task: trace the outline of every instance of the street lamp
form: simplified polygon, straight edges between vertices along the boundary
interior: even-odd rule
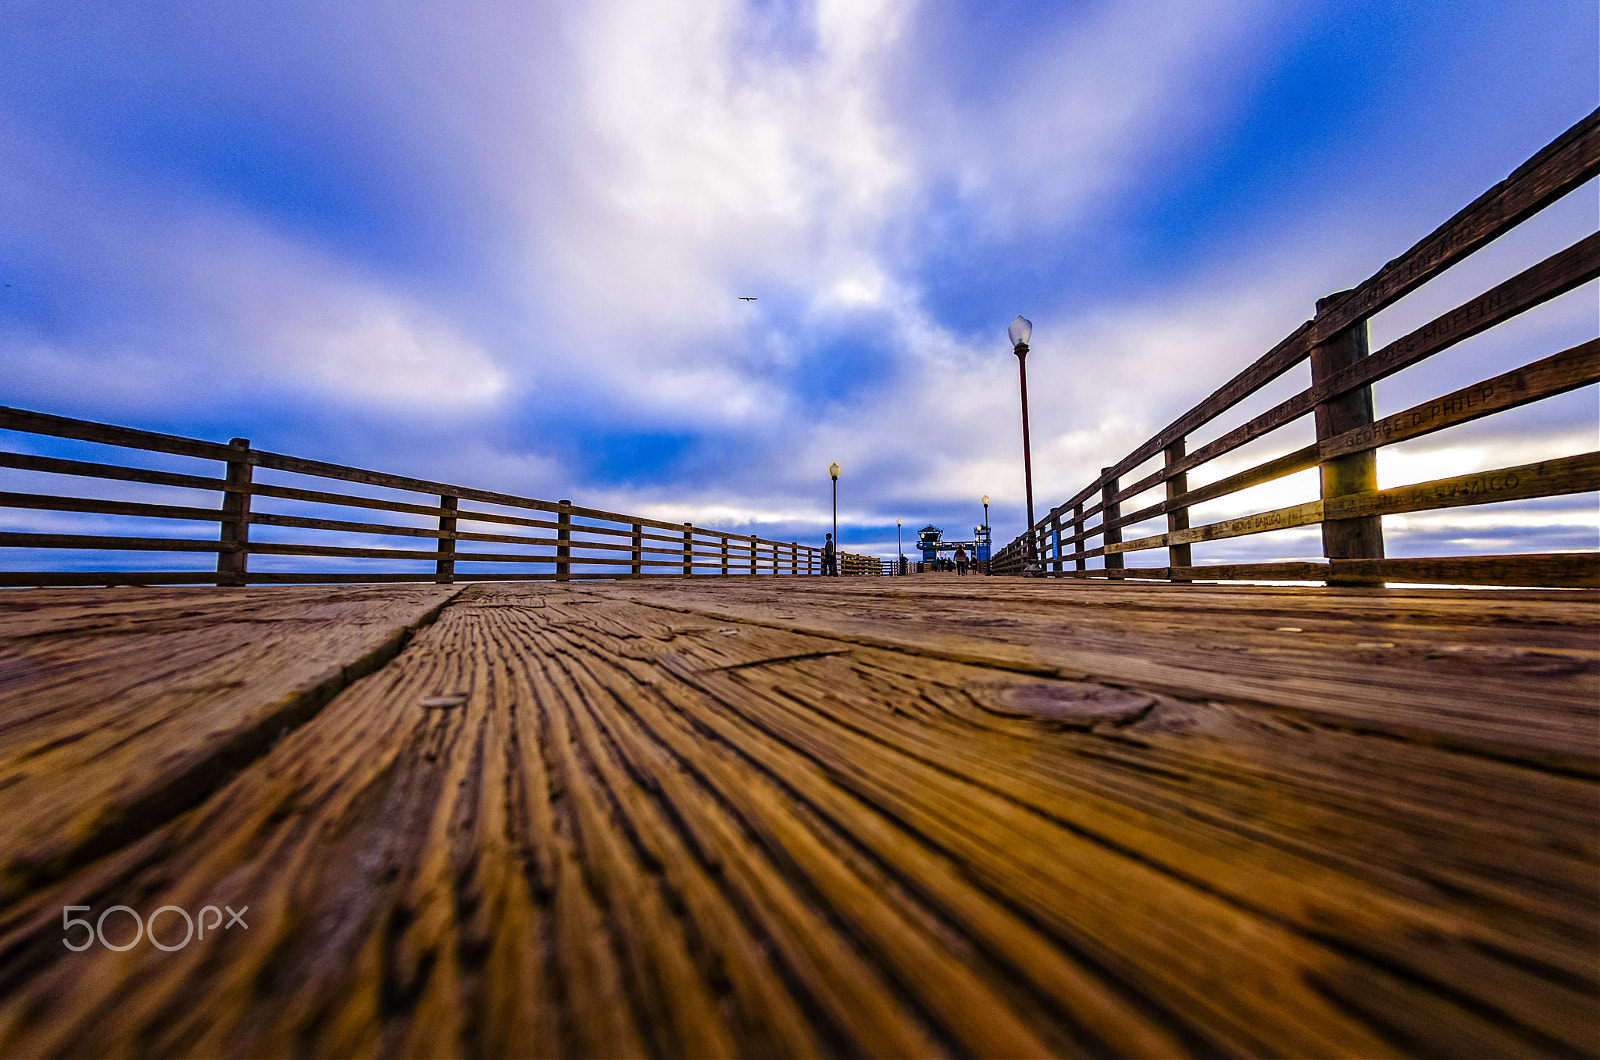
[[[1031,561],[1034,556],[1033,538],[1034,514],[1031,479],[1031,450],[1029,431],[1025,362],[1031,336],[1032,323],[1020,315],[1008,326],[1008,335],[1013,345],[1013,352],[1018,357],[1021,396],[1021,407],[1025,486],[1028,521],[1028,556]]]
[[[983,525],[985,540],[985,554],[983,558],[986,563],[992,558],[992,535],[989,529],[988,516],[988,508],[990,504],[990,499],[989,495],[983,495],[980,499],[984,509]],[[989,573],[987,566],[984,573]]]
[[[839,539],[837,525],[837,483],[841,469],[840,465],[836,460],[829,464],[828,469],[832,483],[833,505],[833,539],[836,558],[839,552]],[[837,559],[834,574],[838,574]]]
[[[897,529],[897,552],[896,575],[904,574],[904,559],[901,542],[901,527],[903,522],[902,518],[897,517],[896,521]]]

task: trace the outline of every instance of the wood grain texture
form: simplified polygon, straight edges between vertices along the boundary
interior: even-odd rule
[[[1599,1047],[1600,844],[1594,723],[1596,594],[1306,591],[1066,584],[922,575],[878,580],[489,585],[464,588],[392,661],[351,685],[202,801],[92,862],[11,895],[0,909],[0,1055],[424,1055],[431,1056],[998,1055],[1592,1055]],[[221,931],[175,952],[62,948],[62,907],[248,906],[248,930]],[[1438,698],[1477,688],[1524,732],[1515,755],[1437,713]],[[56,627],[127,592],[32,593],[33,610],[8,615],[10,635]],[[1361,688],[1410,718],[1381,736],[1339,704],[1340,692]],[[236,613],[249,590],[208,590],[214,619]],[[1550,747],[1550,721],[1577,700],[1589,713]],[[1332,686],[1320,713],[1297,702],[1318,684]],[[157,630],[177,652],[193,630]],[[371,599],[431,590],[365,588]],[[1181,660],[1162,650],[1181,637],[1193,646]]]
[[[943,583],[919,596],[928,578],[913,579],[911,588],[890,578],[863,586],[799,584],[779,595],[761,586],[634,582],[591,590],[669,606],[692,606],[716,618],[758,621],[877,646],[1041,674],[1127,683],[1177,695],[1212,696],[1311,714],[1330,724],[1353,724],[1593,773],[1600,758],[1600,650],[1594,638],[1600,595],[1587,592],[1477,592],[1469,590],[1336,590],[1323,588],[1080,584],[1076,580],[970,579],[930,576]]]
[[[7,837],[7,854],[0,862],[0,899],[101,855],[204,798],[215,784],[262,752],[279,731],[397,649],[409,629],[424,621],[454,590],[426,588],[277,589],[200,592],[182,589],[87,592],[67,590],[8,591],[0,600],[0,774],[6,797],[0,805],[0,833]]]
[[[47,435],[213,460],[229,460],[235,455],[228,445],[47,414],[8,407],[0,406],[0,429]]]

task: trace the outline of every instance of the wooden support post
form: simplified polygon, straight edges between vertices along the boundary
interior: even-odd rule
[[[1120,544],[1122,540],[1122,532],[1120,527],[1110,527],[1111,523],[1120,518],[1120,504],[1114,500],[1119,488],[1119,478],[1113,477],[1106,480],[1102,487],[1102,540],[1104,545]],[[1104,554],[1104,568],[1120,570],[1125,568],[1123,553],[1108,553]],[[1102,475],[1108,474],[1112,468],[1102,468]]]
[[[729,556],[728,537],[725,535],[721,535],[721,574],[726,577],[729,573]]]
[[[1074,519],[1072,525],[1073,536],[1076,537],[1082,534],[1084,521],[1083,512],[1083,503],[1078,503],[1074,509]],[[1075,561],[1075,570],[1082,571],[1086,569],[1086,560],[1080,555]],[[1085,543],[1080,539],[1074,545],[1074,552],[1081,552],[1085,550]]]
[[[244,585],[247,571],[248,545],[248,531],[251,495],[248,491],[252,481],[252,464],[248,461],[249,439],[233,438],[229,443],[234,452],[227,458],[226,481],[222,502],[222,518],[220,526],[220,541],[226,550],[218,551],[216,585]]]
[[[1051,544],[1053,558],[1052,569],[1054,573],[1061,573],[1062,569],[1061,534],[1061,528],[1059,511],[1052,510],[1050,522]]]
[[[750,538],[750,550],[749,563],[751,576],[757,575],[757,561],[758,543],[756,539]]]
[[[441,514],[438,520],[439,537],[437,547],[436,570],[435,582],[441,584],[453,584],[456,544],[457,517],[454,513],[458,510],[458,498],[451,495],[440,495],[441,506],[447,514]]]
[[[1190,543],[1168,545],[1169,567],[1188,567],[1192,565],[1192,553]],[[1185,505],[1167,511],[1167,527],[1169,532],[1189,529],[1189,508]],[[1166,498],[1170,501],[1187,493],[1187,477],[1185,471],[1166,479]],[[1165,466],[1169,468],[1181,461],[1186,456],[1186,439],[1179,438],[1164,450]],[[1173,577],[1171,581],[1188,583],[1193,580],[1186,577]]]
[[[563,499],[557,502],[561,507],[558,511],[557,521],[558,525],[555,573],[556,581],[570,581],[570,562],[571,516],[566,507],[572,503],[569,499]]]
[[[683,535],[683,563],[682,572],[685,577],[692,576],[693,571],[692,564],[692,523],[685,521]]]
[[[642,524],[634,523],[632,527],[632,574],[637,576],[642,574]]]
[[[791,562],[790,567],[792,576],[797,576],[799,572],[798,569],[798,542],[791,542]]]
[[[1329,559],[1384,559],[1381,515],[1369,515],[1352,518],[1325,520],[1321,525],[1324,555]],[[1310,359],[1313,387],[1368,356],[1368,325],[1365,317],[1312,348]],[[1369,448],[1321,462],[1321,495],[1324,500],[1376,490],[1376,453]],[[1314,418],[1319,442],[1373,422],[1374,416],[1371,386],[1364,386],[1315,405]],[[1382,586],[1382,581],[1329,577],[1329,585]],[[1317,301],[1319,316],[1343,298],[1341,293]]]

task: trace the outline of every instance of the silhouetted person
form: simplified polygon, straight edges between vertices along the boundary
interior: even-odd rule
[[[823,576],[838,576],[837,549],[831,533],[827,533],[823,553]]]
[[[966,572],[968,563],[968,557],[963,545],[958,544],[954,554],[954,560],[957,574],[964,576]]]

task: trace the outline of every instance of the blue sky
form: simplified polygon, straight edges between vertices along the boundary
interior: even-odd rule
[[[1030,376],[1037,506],[1061,500],[1293,330],[1323,294],[1359,283],[1600,103],[1600,32],[1594,0],[1061,0],[1051,3],[616,0],[585,3],[100,3],[6,0],[0,13],[0,403],[198,436],[460,483],[803,540],[819,539],[828,517],[827,462],[839,460],[841,536],[847,548],[892,553],[895,517],[970,531],[987,492],[998,543],[1023,525],[1015,367],[1003,332],[1019,311],[1035,321]],[[1592,389],[1381,454],[1384,486],[1595,449],[1596,399]],[[1389,520],[1393,556],[1596,547],[1594,496]],[[1596,335],[1593,284],[1377,388],[1380,415]],[[1596,228],[1593,184],[1373,321],[1374,347]],[[1196,546],[1197,561],[1316,554],[1315,530]],[[1211,517],[1311,498],[1315,483],[1300,475],[1197,513]],[[1304,443],[1292,433],[1249,449],[1211,478]],[[1251,403],[1254,411],[1305,385],[1298,374]],[[39,525],[33,513],[4,513],[8,526]]]

